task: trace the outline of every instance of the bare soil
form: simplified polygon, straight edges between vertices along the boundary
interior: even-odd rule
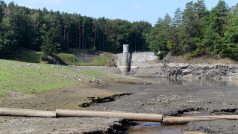
[[[152,113],[159,113],[169,115],[178,116],[182,115],[186,112],[191,112],[195,111],[207,114],[238,114],[238,87],[229,82],[201,80],[193,81],[180,80],[154,79],[137,78],[133,80],[121,79],[113,79],[104,81],[103,84],[93,82],[89,82],[74,88],[57,90],[38,94],[21,94],[13,92],[10,96],[0,97],[0,107],[25,108],[29,108],[45,110],[66,109],[100,110],[105,111],[122,111],[129,112]],[[6,133],[15,134],[24,133],[28,134],[35,133],[43,134],[80,133],[92,132],[103,133],[125,133],[125,131],[114,131],[109,129],[120,121],[122,119],[94,118],[60,118],[54,119],[34,118],[0,117],[0,133]],[[205,133],[226,133],[230,134],[238,132],[238,122],[236,121],[218,120],[220,121],[213,121],[195,122],[189,123],[184,130],[207,132]],[[122,93],[132,93],[131,95],[127,95],[117,98],[113,101],[98,104],[96,103],[86,108],[82,107],[79,105],[90,101],[89,97],[106,97]]]
[[[7,96],[0,97],[0,107],[15,108],[25,108],[30,109],[49,110],[62,109],[87,110],[80,105],[87,103],[92,101],[92,98],[98,98],[91,104],[92,106],[95,102],[95,106],[99,100],[107,102],[105,99],[110,99],[114,100],[121,97],[125,95],[130,95],[130,93],[122,92],[114,90],[109,90],[114,83],[124,83],[129,85],[133,84],[137,85],[145,82],[141,81],[138,81],[134,79],[128,77],[124,79],[119,78],[105,79],[98,79],[94,81],[83,81],[83,84],[71,88],[65,89],[61,89],[42,93],[30,94],[23,94],[16,92],[12,92]],[[46,134],[51,133],[55,134],[62,133],[79,133],[104,131],[108,129],[115,124],[116,119],[89,118],[61,118],[57,119],[41,118],[32,118],[10,117],[0,117],[0,134],[6,134],[4,133],[15,134],[23,133],[36,134]]]
[[[94,110],[119,111],[133,112],[146,113],[161,113],[167,115],[180,116],[189,112],[202,113],[203,115],[224,114],[238,114],[238,101],[237,97],[238,93],[237,86],[229,82],[213,81],[191,81],[193,82],[185,81],[172,81],[164,79],[149,79],[147,80],[154,84],[148,85],[126,85],[114,86],[114,90],[131,92],[135,93],[131,95],[123,97],[115,101],[109,103],[105,103],[98,105],[90,107],[89,109]],[[220,121],[200,122],[193,122],[187,125],[184,131],[186,130],[199,131],[209,133],[225,133],[232,134],[238,132],[238,121],[218,120]],[[222,125],[213,125],[219,123]]]

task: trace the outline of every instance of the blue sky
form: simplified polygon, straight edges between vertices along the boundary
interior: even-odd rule
[[[79,14],[93,17],[97,18],[100,17],[104,17],[112,19],[125,19],[131,21],[138,21],[142,20],[147,21],[153,24],[157,21],[159,17],[164,17],[167,12],[172,16],[177,7],[182,9],[186,6],[184,5],[191,0],[4,0],[5,2],[9,3],[10,1],[14,1],[17,5],[26,6],[32,8],[43,9],[41,8],[45,7],[50,10],[58,11],[62,11],[72,13],[79,13]],[[215,6],[219,0],[205,0],[208,8],[209,9]],[[228,6],[233,6],[238,3],[238,0],[226,0]]]

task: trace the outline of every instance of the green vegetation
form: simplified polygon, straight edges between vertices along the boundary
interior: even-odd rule
[[[112,59],[112,54],[110,53],[104,53],[100,55],[95,55],[97,56],[93,57],[93,59],[88,61],[80,60],[79,58],[72,54],[62,53],[57,54],[57,56],[65,63],[69,65],[87,66],[110,66],[114,65],[114,63]]]
[[[18,53],[17,48],[22,47],[36,51],[42,51],[47,60],[47,55],[59,55],[63,60],[69,64],[84,65],[96,65],[111,64],[108,60],[103,61],[100,57],[86,63],[79,60],[73,55],[61,53],[67,52],[71,49],[78,49],[82,51],[96,52],[94,51],[121,52],[122,48],[122,44],[126,43],[130,44],[130,51],[145,51],[149,49],[157,54],[161,58],[170,53],[173,55],[188,55],[191,57],[203,56],[220,57],[226,57],[238,60],[238,5],[229,8],[224,0],[220,0],[216,6],[210,10],[207,9],[204,0],[191,1],[187,3],[184,10],[177,9],[173,18],[167,14],[163,19],[159,18],[157,23],[153,28],[150,23],[142,21],[133,23],[125,20],[112,20],[104,18],[95,18],[73,14],[49,11],[47,9],[39,10],[18,6],[12,2],[8,4],[0,0],[0,57],[5,59],[10,52]]]
[[[80,84],[81,80],[92,80],[95,78],[110,78],[115,77],[114,75],[106,72],[103,72],[95,70],[91,70],[87,68],[83,69],[77,70],[77,67],[60,66],[44,64],[31,64],[22,62],[6,60],[0,60],[0,95],[5,95],[9,93],[10,91],[24,93],[34,93],[43,92],[51,90],[65,88],[74,86]]]
[[[131,22],[124,20],[111,20],[104,18],[95,19],[95,18],[84,16],[79,15],[81,14],[72,14],[49,11],[46,9],[41,10],[31,9],[25,7],[19,6],[11,2],[7,5],[4,1],[0,0],[0,56],[4,58],[8,53],[18,49],[16,47],[22,47],[35,50],[37,51],[41,50],[45,55],[49,55],[67,51],[72,48],[75,48],[86,51],[87,50],[92,52],[96,51],[119,52],[122,50],[122,43],[129,43],[132,50],[142,51],[148,48],[145,38],[146,34],[152,27],[150,23],[144,21],[131,23]]]
[[[66,64],[71,65],[79,65],[80,61],[75,55],[66,53],[60,53],[56,55]]]
[[[47,32],[44,37],[43,40],[41,48],[43,53],[46,55],[51,55],[55,53],[57,53],[58,49],[59,46],[60,48],[60,35],[57,33],[60,33],[60,30],[57,28],[51,27]]]
[[[112,66],[114,65],[112,53],[104,52],[99,55],[93,55],[93,58],[90,60],[84,61],[86,60],[81,60],[79,59],[81,58],[76,56],[77,51],[75,50],[71,50],[71,51],[63,53],[60,53],[56,54],[57,57],[67,65],[86,66]],[[24,50],[18,50],[17,52],[13,52],[8,55],[7,59],[9,59],[19,61],[34,63],[44,63],[44,61],[42,61],[43,56],[43,52],[39,52],[31,50],[26,50],[22,49]],[[86,52],[81,51],[83,52],[78,52],[82,55]]]
[[[10,54],[7,58],[8,59],[19,61],[34,63],[41,63],[42,61],[43,54],[44,53],[35,51],[27,50],[20,50],[22,51],[17,51]]]
[[[110,78],[110,75],[108,73],[96,71],[94,70],[83,70],[79,72],[83,75],[84,75],[88,76],[93,79],[96,78]]]
[[[164,19],[160,19],[151,31],[147,39],[150,49],[160,56],[158,57],[163,58],[166,54],[170,53],[174,55],[189,55],[189,57],[205,56],[210,56],[218,58],[223,57],[227,57],[233,59],[238,60],[238,4],[230,9],[227,5],[224,0],[219,0],[218,4],[210,11],[206,8],[204,0],[198,0],[195,2],[188,2],[185,7],[184,11],[177,9],[173,18],[168,15],[166,15]]]

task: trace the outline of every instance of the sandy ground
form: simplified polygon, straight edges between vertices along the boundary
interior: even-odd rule
[[[100,87],[93,84],[86,84],[82,86],[54,91],[38,94],[32,94],[26,95],[15,93],[5,97],[0,97],[0,107],[29,108],[47,110],[51,110],[60,108],[94,110],[113,111],[138,112],[147,113],[159,113],[177,116],[182,115],[184,112],[193,111],[201,112],[208,115],[213,114],[238,114],[238,88],[229,82],[213,81],[172,81],[164,79],[141,79],[137,81],[146,81],[153,84],[138,84],[138,82],[126,82],[122,80],[111,80],[104,83],[109,83]],[[23,133],[37,133],[42,134],[50,133],[54,134],[63,133],[81,133],[102,130],[102,131],[106,130],[119,119],[95,118],[61,118],[55,119],[33,118],[0,117],[0,133],[10,133],[14,134]],[[231,121],[221,120],[219,121],[214,121],[194,122],[190,123],[186,126],[186,130],[197,130],[209,133],[225,133],[232,134],[238,132],[238,121]],[[86,97],[99,97],[110,96],[114,94],[126,92],[133,93],[132,95],[119,97],[116,101],[106,103],[94,104],[87,108],[80,107],[79,105],[90,100]]]

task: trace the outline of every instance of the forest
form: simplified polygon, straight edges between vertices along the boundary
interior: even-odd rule
[[[161,58],[167,54],[167,53],[171,53],[173,55],[186,55],[190,57],[205,56],[203,55],[220,58],[221,57],[226,57],[238,60],[238,4],[235,6],[229,8],[224,0],[220,0],[216,6],[209,11],[206,6],[204,0],[197,0],[197,2],[188,2],[185,7],[183,11],[178,8],[175,12],[173,17],[171,17],[167,14],[163,19],[160,18],[157,23],[152,29],[146,39],[149,45],[149,48],[158,54]]]
[[[205,56],[203,55],[214,57],[226,57],[238,60],[238,4],[235,6],[229,7],[224,0],[220,0],[216,6],[210,10],[206,7],[204,0],[198,0],[195,2],[188,2],[186,5],[184,11],[178,8],[172,17],[168,14],[163,18],[159,18],[157,22],[154,26],[148,22],[143,21],[135,22],[131,22],[119,19],[113,20],[102,17],[103,18],[94,18],[80,15],[76,13],[72,14],[44,9],[32,9],[20,6],[12,2],[8,4],[1,0],[0,1],[0,57],[3,58],[13,53],[17,52],[19,48],[25,48],[38,51],[42,51],[45,55],[52,55],[61,52],[66,52],[71,48],[76,48],[80,50],[86,50],[90,52],[103,51],[117,53],[122,51],[122,43],[130,44],[130,51],[153,51],[161,58],[170,53],[173,55],[187,55],[190,57]]]

